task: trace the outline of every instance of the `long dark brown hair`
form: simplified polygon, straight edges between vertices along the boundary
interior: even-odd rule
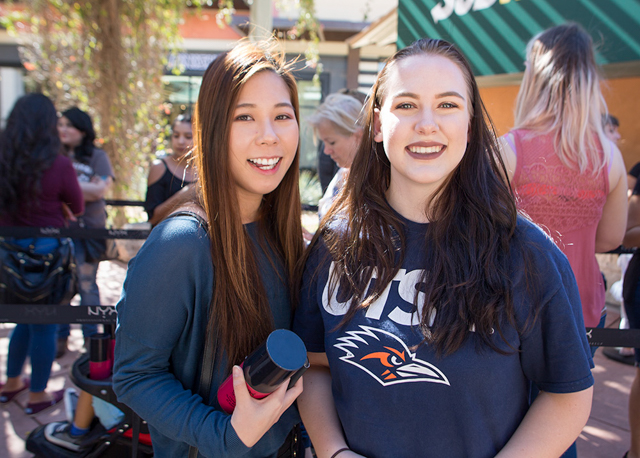
[[[94,143],[96,135],[90,115],[76,107],[72,107],[62,113],[62,116],[68,119],[72,126],[78,130],[83,134],[80,144],[74,147],[74,157],[76,161],[89,165],[95,149]]]
[[[471,111],[467,150],[460,163],[435,193],[425,211],[429,221],[426,239],[425,271],[422,275],[424,304],[419,304],[418,290],[414,300],[415,308],[422,307],[420,327],[426,342],[434,346],[439,353],[450,354],[461,346],[472,328],[484,343],[497,350],[492,334],[502,335],[501,328],[506,322],[515,323],[513,301],[509,276],[509,247],[516,228],[517,212],[513,195],[506,179],[505,167],[499,155],[495,132],[481,100],[469,63],[456,47],[443,40],[421,39],[393,55],[379,75],[365,108],[364,133],[344,188],[330,212],[326,215],[313,243],[322,237],[335,264],[334,274],[330,280],[330,289],[345,288],[354,299],[341,324],[347,323],[359,310],[366,308],[378,298],[397,273],[403,261],[405,246],[403,225],[384,197],[390,183],[390,163],[381,144],[374,141],[374,111],[382,106],[390,70],[399,61],[412,56],[431,55],[443,56],[455,63],[463,73],[468,87]],[[437,312],[433,324],[428,323],[433,311]],[[373,275],[377,278],[372,289],[368,290]]]
[[[194,133],[194,154],[199,177],[201,202],[207,215],[214,271],[214,286],[208,330],[209,335],[218,339],[219,354],[226,352],[229,369],[234,364],[238,364],[265,339],[273,328],[272,316],[254,254],[254,247],[241,221],[235,183],[230,171],[229,148],[230,129],[237,98],[245,83],[258,72],[271,71],[280,76],[288,88],[296,117],[299,123],[299,112],[297,87],[282,54],[277,52],[274,41],[255,43],[243,42],[214,60],[204,74],[195,112]],[[299,150],[279,186],[272,192],[264,196],[259,211],[258,221],[260,233],[284,265],[287,285],[293,290],[292,282],[295,266],[302,254],[301,205],[299,195]]]
[[[61,144],[57,129],[57,115],[54,105],[50,99],[42,94],[27,94],[17,100],[8,118],[6,128],[0,135],[0,216],[13,216],[30,209],[37,203],[37,199],[42,190],[40,181],[45,171],[51,167],[62,150]]]

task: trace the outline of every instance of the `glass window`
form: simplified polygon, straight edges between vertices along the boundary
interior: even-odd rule
[[[322,98],[321,83],[311,80],[298,80],[298,88],[300,111],[300,168],[317,170],[317,146],[314,141],[312,128],[306,121],[307,117],[313,114],[321,102]]]
[[[165,106],[168,111],[167,115],[172,119],[179,114],[186,113],[192,114],[197,100],[202,80],[202,76],[184,76],[166,75],[162,77],[165,94]]]

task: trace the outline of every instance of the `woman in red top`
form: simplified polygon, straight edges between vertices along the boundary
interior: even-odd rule
[[[517,195],[519,208],[552,237],[568,259],[578,284],[585,326],[603,328],[606,316],[604,280],[594,253],[611,251],[620,245],[625,233],[627,214],[627,187],[625,166],[620,151],[604,134],[601,115],[607,111],[600,87],[600,78],[594,55],[592,39],[579,24],[567,23],[549,29],[532,38],[527,47],[526,67],[516,104],[515,128],[503,137],[503,156],[513,188]],[[562,457],[576,457],[575,442]],[[591,347],[594,355],[597,347]]]
[[[549,234],[567,257],[573,269],[579,288],[586,327],[597,327],[604,317],[605,289],[595,253],[609,251],[619,246],[625,233],[627,209],[627,192],[626,173],[622,156],[616,145],[605,136],[602,123],[602,114],[606,112],[606,105],[600,89],[600,78],[594,55],[591,37],[579,25],[570,23],[551,28],[534,37],[528,44],[526,66],[516,105],[515,128],[504,137],[504,157],[510,175],[511,183],[519,198],[519,207]]]
[[[61,145],[57,130],[57,117],[54,105],[46,96],[39,94],[30,94],[20,98],[16,103],[8,119],[6,128],[0,137],[0,226],[64,227],[66,210],[79,215],[84,209],[83,198],[71,160],[61,155]],[[17,324],[11,336],[7,365],[7,381],[0,392],[0,403],[10,402],[17,394],[29,389],[29,396],[25,413],[34,414],[61,401],[64,389],[50,394],[45,391],[56,350],[56,324]],[[13,241],[24,247],[32,246],[33,251],[44,254],[55,250],[60,242],[57,238],[26,238]],[[32,369],[32,380],[22,380],[21,373],[27,356],[29,356]]]

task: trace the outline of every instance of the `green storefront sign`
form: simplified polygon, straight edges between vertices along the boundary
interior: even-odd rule
[[[398,13],[398,48],[405,47],[418,38],[425,37],[441,38],[451,41],[460,47],[472,64],[477,75],[493,75],[523,71],[526,44],[533,35],[549,27],[568,21],[578,22],[590,33],[597,47],[597,60],[602,65],[640,60],[640,0],[399,0]]]

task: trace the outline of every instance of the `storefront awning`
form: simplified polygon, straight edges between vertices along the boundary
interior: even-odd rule
[[[549,27],[569,21],[578,22],[590,33],[597,47],[597,61],[602,65],[614,64],[618,67],[627,63],[634,69],[640,61],[640,0],[416,0],[399,0],[398,13],[398,49],[407,46],[417,39],[424,37],[443,38],[456,44],[470,61],[477,75],[496,75],[522,72],[524,68],[525,46],[532,36]]]

